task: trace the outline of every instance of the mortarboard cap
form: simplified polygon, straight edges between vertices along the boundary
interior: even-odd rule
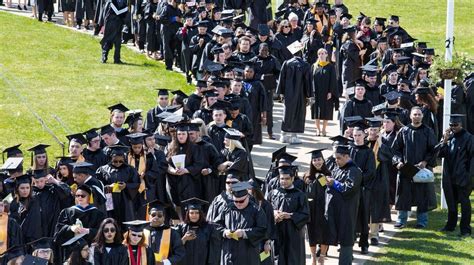
[[[87,142],[89,142],[93,139],[99,136],[99,134],[97,132],[97,128],[92,128],[82,134],[86,137]]]
[[[168,89],[164,88],[159,88],[155,90],[159,91],[157,93],[158,96],[168,96],[169,94],[169,93]]]
[[[348,13],[345,13],[340,16],[341,21],[343,18],[347,18],[348,20],[352,19],[353,16],[352,15]]]
[[[232,184],[231,187],[231,193],[232,193],[234,197],[239,198],[248,195],[248,189],[252,189],[252,186],[247,182],[237,182],[239,183]]]
[[[129,127],[132,127],[134,123],[138,120],[143,119],[141,115],[142,110],[135,110],[131,112],[130,112],[125,120],[125,123],[129,125]]]
[[[217,35],[222,37],[227,38],[232,37],[234,33],[233,32],[232,30],[224,27],[220,28],[217,32]],[[230,18],[230,21],[232,21],[232,18]]]
[[[400,173],[404,178],[408,178],[410,179],[414,177],[418,172],[420,169],[417,167],[413,165],[409,164],[404,164],[404,166],[400,169]]]
[[[397,67],[395,64],[389,64],[385,66],[382,71],[382,75],[391,74],[389,73],[396,72],[398,68]]]
[[[272,153],[272,158],[271,162],[273,162],[277,160],[280,156],[281,154],[286,153],[286,146],[284,146],[280,148]]]
[[[327,13],[328,16],[336,16],[336,13],[334,9],[330,9]]]
[[[258,24],[257,28],[258,32],[259,35],[264,36],[268,36],[270,34],[270,30],[267,24]]]
[[[396,15],[390,15],[389,19],[397,22],[399,21],[400,16]]]
[[[196,23],[197,27],[208,27],[209,23],[209,21],[207,20],[202,20]]]
[[[350,154],[350,147],[347,145],[337,145],[336,148],[335,153],[342,154]]]
[[[397,119],[398,119],[398,115],[400,115],[396,112],[392,111],[386,111],[384,114],[384,119],[388,119],[394,121]]]
[[[124,222],[122,224],[126,225],[127,226],[129,230],[136,232],[142,232],[145,227],[149,224],[150,224],[150,221],[136,220],[132,221]]]
[[[182,201],[181,200],[181,204],[185,206],[185,210],[202,210],[202,206],[205,205],[209,204],[209,202],[195,197],[189,199]]]
[[[154,133],[155,140],[157,144],[161,146],[165,146],[172,141],[171,137],[167,135],[161,135],[157,133],[155,135]]]
[[[52,249],[52,244],[53,238],[49,237],[44,237],[28,243],[27,245],[30,245],[34,250],[39,249]]]
[[[282,165],[277,167],[279,174],[290,174],[292,177],[294,174],[296,166],[288,165]]]
[[[350,141],[351,140],[347,138],[340,135],[336,136],[335,136],[328,138],[333,141],[333,144],[342,145],[347,145]]]
[[[70,164],[72,160],[70,156],[60,156],[55,158],[58,159],[57,164],[58,167],[64,165],[69,166],[67,167],[71,166]]]
[[[280,154],[275,158],[278,160],[278,163],[283,163],[292,164],[297,158],[297,157],[290,154],[286,152],[284,152]]]
[[[224,66],[222,64],[210,61],[206,61],[203,66],[204,67],[206,71],[213,73],[217,73],[223,70],[224,68]]]
[[[24,174],[20,176],[16,177],[15,182],[16,183],[16,187],[17,187],[21,184],[25,184],[27,183],[31,184],[32,177],[33,176],[27,173],[25,174]]]
[[[377,25],[383,26],[385,23],[387,19],[385,18],[379,17],[375,17],[374,24]]]
[[[461,124],[463,120],[463,118],[467,115],[461,114],[453,114],[449,115],[450,117],[449,123],[452,124]]]
[[[205,80],[199,79],[201,80],[197,80],[196,85],[196,87],[203,88],[207,88],[207,81]]]
[[[83,145],[88,142],[87,141],[84,137],[82,133],[78,133],[74,134],[68,135],[65,137],[71,142],[75,142],[81,144],[79,145]]]
[[[344,117],[344,122],[348,124],[347,125],[348,127],[352,127],[356,125],[358,123],[363,121],[364,120],[363,117],[359,116],[350,116],[348,117]]]
[[[224,128],[225,133],[224,138],[230,139],[233,140],[240,140],[241,136],[241,132],[239,130],[232,128]]]
[[[46,153],[46,150],[45,149],[51,145],[43,144],[39,144],[27,150],[33,152],[34,154],[35,155],[42,154]]]
[[[4,149],[3,152],[7,154],[7,158],[11,157],[16,156],[19,154],[22,154],[22,151],[18,148],[22,145],[21,144],[17,144],[19,145],[12,146]]]
[[[25,255],[25,250],[23,245],[17,245],[9,248],[2,253],[0,253],[0,254],[4,260],[4,261],[8,261],[16,258]],[[9,263],[4,263],[7,264]]]
[[[325,148],[321,149],[316,149],[309,152],[307,152],[311,154],[311,159],[313,159],[323,157],[322,151],[327,149]]]
[[[39,179],[47,176],[48,174],[47,170],[43,169],[38,169],[40,170],[34,170],[33,173],[33,178],[35,179]]]
[[[188,98],[188,97],[183,91],[179,90],[174,90],[176,91],[172,91],[171,93],[177,96],[179,96],[183,98],[184,100],[184,98]]]
[[[423,49],[422,50],[425,55],[435,55],[435,53],[434,48],[425,48]]]
[[[306,20],[306,24],[310,24],[314,25],[319,21],[313,18],[310,18]]]
[[[73,167],[72,170],[73,173],[83,173],[90,174],[92,171],[92,167],[95,166],[91,163],[85,162],[77,162],[73,163],[69,163],[69,165],[71,165]]]
[[[129,149],[129,147],[121,145],[112,145],[114,146],[109,146],[110,150],[111,150],[110,155],[113,156],[125,156]]]
[[[61,246],[65,247],[69,247],[72,251],[79,251],[83,249],[84,247],[84,246],[88,245],[87,241],[83,238],[78,236],[73,238],[75,240],[72,240],[72,239],[61,245]]]
[[[211,54],[217,55],[216,54],[224,53],[224,50],[221,45],[215,45],[211,50]]]
[[[194,123],[192,122],[188,124],[189,131],[195,131],[193,132],[200,131],[200,126],[202,125],[198,123]]]
[[[5,162],[0,169],[3,170],[15,170],[20,167],[23,161],[23,157],[9,157]]]
[[[109,124],[106,125],[101,127],[100,130],[100,135],[104,135],[107,134],[112,135],[110,134],[115,133],[115,129]]]
[[[224,111],[231,108],[231,103],[229,101],[221,100],[217,100],[210,108],[213,110],[224,110]]]
[[[355,82],[355,87],[364,87],[364,89],[367,83],[365,80],[361,79],[357,79]]]
[[[35,265],[48,265],[49,263],[50,262],[46,259],[41,258],[27,254],[24,259],[22,263],[22,264]]]
[[[171,206],[167,203],[165,203],[157,199],[143,205],[144,206],[148,206],[148,213],[150,213],[153,209],[158,211],[162,211]]]
[[[354,25],[350,25],[352,26],[349,26],[345,28],[344,27],[344,32],[349,33],[355,33],[357,31],[357,27]]]
[[[388,41],[387,37],[379,37],[377,40],[378,43],[386,43]]]
[[[410,64],[412,60],[410,57],[403,56],[398,58],[397,57],[397,61],[396,65],[399,65]]]
[[[365,119],[367,122],[369,128],[376,127],[381,127],[382,123],[383,120],[379,118],[375,117],[368,117],[370,118],[365,118]]]
[[[394,104],[401,95],[399,92],[395,91],[391,91],[387,93],[383,95],[382,95],[389,103],[390,104]]]
[[[284,16],[287,12],[287,8],[285,8],[276,12],[275,13],[275,18],[280,18]]]
[[[185,131],[188,132],[190,128],[189,129],[189,124],[191,123],[185,122],[180,122],[175,125],[177,131],[183,131],[181,132]]]
[[[374,115],[378,115],[381,114],[382,110],[385,109],[386,105],[385,101],[384,103],[382,103],[372,107],[372,112]]]
[[[144,138],[147,134],[139,132],[137,133],[135,133],[126,135],[127,139],[128,138],[131,145],[143,144]]]
[[[418,42],[417,43],[417,48],[418,48],[422,49],[427,48],[427,43],[429,42],[420,41]]]
[[[418,94],[430,94],[432,93],[430,88],[428,87],[417,87],[412,93],[413,95]]]
[[[359,13],[359,14],[357,18],[358,20],[362,20],[363,18],[367,17],[364,13],[360,12]]]
[[[79,185],[78,184],[77,190],[81,190],[89,194],[90,196],[92,193],[92,189],[89,185],[83,184]]]
[[[121,103],[120,103],[113,105],[107,108],[111,111],[109,112],[113,112],[114,110],[118,110],[122,112],[125,112],[129,110],[126,106]]]

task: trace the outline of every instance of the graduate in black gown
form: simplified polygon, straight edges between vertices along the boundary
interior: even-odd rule
[[[101,181],[100,181],[92,174],[95,174],[94,165],[90,163],[86,162],[77,162],[72,164],[72,171],[75,185],[80,185],[84,184],[90,187],[92,191],[91,199],[89,203],[97,208],[105,214],[106,214],[106,198],[104,190],[104,186]],[[70,189],[74,192],[76,190]]]
[[[211,250],[210,245],[211,240],[215,237],[217,237],[217,232],[212,225],[207,222],[203,210],[204,205],[208,204],[208,202],[196,198],[192,198],[182,202],[185,207],[186,212],[185,221],[177,225],[175,230],[179,232],[184,246],[186,255],[180,264],[193,265],[204,265],[209,264],[208,258]]]
[[[35,170],[33,177],[33,196],[36,201],[37,199],[40,209],[42,231],[41,229],[42,237],[50,237],[54,236],[57,219],[61,211],[65,208],[71,206],[72,202],[71,190],[67,184],[59,181],[50,174],[47,174],[47,170]]]
[[[82,154],[84,157],[85,161],[93,164],[92,168],[94,171],[98,168],[108,163],[109,158],[104,153],[100,145],[101,141],[100,135],[97,133],[97,129],[93,128],[83,133],[87,141],[87,147],[83,150]]]
[[[147,245],[144,233],[144,228],[151,222],[147,221],[137,220],[123,223],[128,226],[128,231],[125,232],[124,237],[124,244],[127,249],[128,259],[127,265],[144,265],[155,264],[155,258],[153,250]]]
[[[105,218],[105,214],[90,204],[90,202],[92,191],[91,187],[84,185],[79,185],[75,194],[76,205],[62,210],[59,216],[56,226],[54,238],[55,245],[61,246],[78,234],[87,234],[83,237],[90,245],[96,235],[101,222]],[[70,247],[63,247],[61,250],[55,253],[57,257],[56,262],[60,263],[64,262],[67,257],[69,257],[71,251]]]
[[[137,172],[135,169],[126,163],[124,153],[128,148],[121,146],[111,146],[111,160],[108,164],[101,167],[96,171],[97,179],[104,183],[106,196],[114,204],[111,210],[108,206],[107,212],[109,216],[121,222],[130,221],[135,220],[135,216],[133,202],[137,194],[140,182]]]
[[[253,187],[246,182],[239,182],[231,186],[233,202],[224,207],[223,209],[214,220],[217,225],[217,229],[222,240],[221,260],[220,264],[224,265],[237,264],[250,264],[248,265],[260,264],[260,259],[259,254],[261,241],[265,238],[266,230],[266,220],[265,213],[251,200],[247,190]]]
[[[100,26],[104,26],[104,33],[103,37],[101,41],[102,53],[102,57],[101,62],[106,64],[109,51],[114,45],[114,64],[122,64],[120,53],[122,38],[122,29],[124,22],[128,12],[127,0],[107,0],[103,8],[98,24]]]
[[[295,179],[291,166],[283,166],[279,168],[279,177],[280,187],[272,191],[268,197],[268,200],[273,207],[277,234],[277,242],[275,250],[277,256],[278,264],[284,265],[288,264],[305,264],[306,258],[305,253],[304,232],[303,228],[309,220],[310,215],[307,198],[304,192],[296,188],[293,183]]]
[[[120,228],[116,221],[112,218],[105,218],[101,223],[98,229],[97,234],[92,245],[94,255],[94,264],[101,265],[128,265],[128,257],[127,248],[122,244],[123,238]]]
[[[241,137],[243,136],[241,132],[233,128],[225,129],[225,134],[224,139],[225,149],[223,152],[226,161],[221,164],[220,171],[227,172],[231,171],[235,175],[242,181],[246,181],[249,180],[249,158],[247,153],[245,149],[240,141]],[[223,187],[224,182],[220,187]]]
[[[369,100],[365,98],[365,81],[359,79],[355,84],[354,93],[354,97],[348,100],[343,106],[341,110],[340,121],[340,134],[343,135],[347,127],[347,124],[344,119],[347,117],[357,116],[361,116],[362,118],[373,117],[372,109],[373,105]]]
[[[6,202],[2,199],[0,202],[0,222],[1,224],[0,229],[5,232],[0,233],[1,250],[0,253],[0,263],[3,264],[7,261],[13,258],[5,251],[15,246],[23,245],[23,240],[21,228],[17,221],[13,217],[9,216],[7,212],[5,212],[5,206]]]
[[[159,201],[160,200],[156,200],[148,203],[148,217],[151,222],[149,226],[146,227],[144,231],[145,239],[149,246],[155,254],[155,262],[160,262],[163,264],[179,264],[185,258],[185,249],[182,243],[180,234],[169,226],[165,221],[166,218],[165,211],[170,205]]]
[[[328,250],[329,225],[325,212],[326,184],[326,177],[331,176],[331,173],[327,167],[322,152],[324,149],[317,149],[310,152],[311,154],[310,170],[304,175],[305,187],[305,191],[308,198],[308,202],[310,214],[310,220],[307,225],[308,237],[313,264],[317,262],[323,264]],[[319,255],[319,259],[317,256],[316,246],[320,244]]]
[[[157,96],[157,106],[147,111],[146,122],[144,128],[146,130],[151,131],[149,132],[154,132],[157,130],[159,123],[158,117],[157,117],[160,113],[168,111],[167,108],[169,104],[169,93],[168,89],[158,89]]]

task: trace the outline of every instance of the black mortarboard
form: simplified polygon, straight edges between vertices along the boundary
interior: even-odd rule
[[[324,3],[322,2],[319,2],[315,3],[315,6],[318,8],[323,8],[324,7]]]
[[[232,128],[224,128],[225,133],[226,132],[224,136],[225,138],[235,140],[240,140],[241,136],[241,132],[239,130]]]
[[[286,153],[286,146],[284,146],[280,148],[272,153],[272,158],[271,162],[273,162],[279,158],[281,154]]]
[[[319,21],[313,18],[310,18],[306,20],[306,24],[310,24],[314,25]]]
[[[389,119],[393,121],[396,121],[394,120],[398,119],[398,115],[400,115],[396,112],[392,111],[386,111],[384,114],[384,119]]]
[[[449,123],[456,124],[461,124],[463,120],[463,118],[467,115],[461,114],[453,114],[449,115],[450,117]]]
[[[388,19],[380,17],[375,17],[374,24],[382,26],[384,25],[386,20]]]
[[[47,176],[48,175],[48,171],[44,169],[40,169],[38,170],[34,170],[33,173],[33,178],[35,179],[39,179]]]
[[[129,149],[129,147],[121,145],[112,145],[114,146],[109,146],[110,150],[111,150],[110,154],[111,156],[115,156],[119,155],[121,156],[125,156]]]
[[[395,15],[390,15],[389,19],[397,22],[399,21],[399,17],[401,16]]]
[[[18,154],[22,154],[22,151],[18,148],[22,145],[21,144],[17,144],[19,145],[12,146],[4,149],[3,152],[7,154],[7,158],[18,155]]]
[[[418,94],[430,94],[432,93],[430,88],[428,87],[417,87],[412,93],[413,95]]]
[[[173,114],[164,119],[163,120],[162,122],[170,124],[175,126],[179,123],[185,120],[185,117],[182,115]]]
[[[340,16],[341,21],[343,18],[346,18],[350,20],[350,18],[351,20],[353,16],[351,14],[347,13],[348,14],[345,13]]]
[[[367,17],[364,13],[360,12],[359,13],[359,14],[357,18],[358,20],[362,20],[363,18]]]
[[[71,142],[75,142],[81,144],[79,145],[83,145],[88,142],[87,141],[84,137],[82,133],[78,133],[74,134],[68,135],[65,137]]]
[[[231,108],[231,103],[229,101],[221,100],[217,100],[211,107],[212,110],[227,110]]]
[[[373,117],[368,117],[370,118],[365,118],[366,122],[367,120],[368,127],[381,127],[382,123],[383,120],[379,118]]]
[[[279,166],[277,167],[279,174],[289,174],[293,176],[293,174],[295,171],[295,166],[289,165],[282,165],[284,166]]]
[[[44,237],[28,243],[27,245],[30,245],[34,250],[39,249],[52,249],[52,244],[53,238],[49,237]]]
[[[397,63],[395,64],[399,65],[410,64],[412,60],[410,57],[402,56],[404,57],[401,57],[397,58]]]
[[[203,65],[203,68],[205,68],[205,70],[212,73],[216,73],[221,71],[225,68],[224,67],[222,64],[210,61],[206,61]]]
[[[354,25],[350,25],[352,26],[349,26],[343,29],[345,31],[343,32],[349,33],[353,33],[357,31],[357,27]]]
[[[211,50],[211,54],[217,55],[216,54],[224,53],[224,48],[223,50],[222,46],[218,45],[215,45]]]
[[[405,78],[401,78],[398,83],[401,84],[405,84],[409,86],[411,85],[411,81],[409,79]]]
[[[311,159],[313,159],[323,157],[322,151],[327,149],[325,148],[321,149],[316,149],[309,152],[307,152],[311,154]]]
[[[209,204],[209,202],[195,197],[189,199],[182,201],[181,200],[181,204],[185,206],[185,210],[202,210],[202,206],[205,205]]]
[[[427,48],[427,43],[429,42],[420,41],[418,42],[417,43],[417,48],[421,48],[422,49]]]
[[[141,112],[141,110],[135,110],[132,112],[130,112],[125,120],[125,123],[129,125],[129,127],[132,127],[135,122],[140,119],[142,119]]]
[[[391,49],[393,53],[399,53],[403,54],[404,50],[404,48],[394,48],[392,49]]]
[[[382,103],[381,103],[377,105],[372,107],[372,110],[371,110],[374,115],[378,115],[381,114],[382,110],[385,109],[386,105],[386,103],[384,102]]]
[[[364,120],[364,118],[360,116],[351,116],[347,117],[344,117],[344,122],[348,124],[347,125],[348,127],[352,127],[356,125],[358,123]]]
[[[239,175],[239,171],[236,169],[232,169],[232,168],[228,170],[226,175],[226,179],[235,179],[239,180],[240,179]]]
[[[378,69],[376,65],[368,64],[367,64],[360,67],[365,75],[371,76],[375,76],[377,73]]]
[[[18,245],[8,248],[4,253],[0,253],[5,260],[3,261],[8,261],[21,256],[25,255],[25,250],[24,245]],[[5,264],[7,264],[6,262]],[[6,256],[3,256],[4,255]]]
[[[97,128],[92,128],[82,134],[85,135],[86,140],[89,142],[93,139],[97,137],[98,136],[100,135],[97,132]]]
[[[160,120],[163,120],[171,116],[176,115],[172,112],[165,111],[155,116]]]
[[[72,251],[81,251],[84,247],[84,246],[88,245],[88,243],[84,238],[80,237],[74,237],[75,240],[70,240],[60,246],[68,246],[71,250]]]
[[[9,157],[4,163],[1,168],[1,170],[14,170],[18,169],[21,165],[23,161],[23,157]]]
[[[285,8],[276,12],[275,13],[275,18],[280,18],[284,16],[287,12],[287,8]]]
[[[379,37],[377,40],[378,43],[386,43],[388,41],[387,38],[388,37]]]
[[[207,81],[205,80],[197,80],[196,85],[196,87],[203,88],[207,88]]]
[[[196,23],[197,27],[208,27],[209,23],[209,21],[207,20],[202,20]]]
[[[49,263],[50,262],[46,259],[41,258],[27,254],[24,259],[22,263],[22,264],[35,265],[48,265]]]
[[[367,83],[366,81],[360,78],[359,80],[358,78],[355,82],[355,86],[358,87],[365,87]]]
[[[429,70],[431,66],[430,64],[423,62],[419,64],[418,67],[419,68],[427,70]]]
[[[164,135],[156,134],[154,135],[156,143],[161,146],[166,146],[167,144],[171,142],[171,140],[172,140],[170,136]]]
[[[179,90],[174,90],[176,91],[172,91],[171,93],[177,96],[179,96],[183,98],[184,100],[184,98],[188,98],[188,97],[183,91]]]
[[[149,213],[154,209],[158,211],[162,211],[171,206],[167,203],[165,203],[157,199],[143,205],[144,206],[148,206],[148,213]]]
[[[389,104],[394,104],[401,95],[399,92],[395,91],[391,91],[387,93],[382,96],[387,100]]]
[[[136,220],[132,221],[124,222],[122,224],[126,225],[127,226],[129,230],[136,232],[142,232],[145,227],[149,224],[150,224],[150,221]]]
[[[410,179],[414,177],[417,174],[420,169],[417,167],[413,165],[409,164],[404,164],[402,168],[400,170],[401,175],[405,178]]]
[[[190,123],[188,124],[189,130],[190,131],[200,131],[200,128],[201,124],[195,123]]]
[[[434,48],[425,48],[423,49],[422,50],[425,55],[435,55],[435,53]]]
[[[27,173],[25,174],[24,174],[20,176],[16,177],[15,181],[17,188],[20,184],[24,184],[28,183],[31,184],[32,176],[32,175]]]
[[[60,156],[55,158],[58,159],[57,164],[57,166],[65,165],[69,167],[72,160],[70,156]]]
[[[227,38],[232,37],[233,33],[234,34],[232,30],[224,27],[222,28],[221,28],[217,31],[217,35],[221,36],[222,37]],[[232,19],[229,20],[232,21]]]
[[[72,163],[68,164],[71,165],[73,167],[72,172],[75,173],[83,173],[90,174],[92,171],[92,167],[95,166],[91,163],[85,162],[74,162],[76,163]]]
[[[127,138],[129,138],[129,141],[131,145],[143,144],[144,138],[147,134],[139,132],[135,133],[126,135]]]
[[[252,186],[247,182],[237,182],[239,183],[232,184],[231,187],[231,193],[237,198],[243,197],[247,195],[248,195],[248,189],[252,189]]]
[[[270,30],[267,24],[258,24],[257,28],[258,30],[258,34],[264,36],[268,36],[270,34]]]
[[[159,91],[157,92],[158,96],[168,96],[169,94],[169,93],[168,89],[164,88],[159,88],[155,90]]]
[[[327,13],[328,16],[336,16],[336,13],[334,9],[330,9]]]
[[[92,194],[92,188],[88,185],[84,184],[80,184],[79,186],[78,184],[77,190],[81,190],[85,192],[90,195]]]
[[[107,108],[111,111],[109,112],[113,112],[114,110],[118,110],[122,112],[125,112],[129,110],[126,106],[121,103],[120,103],[113,105]]]
[[[33,152],[34,155],[42,154],[46,153],[46,150],[45,149],[51,145],[43,144],[39,144],[27,150]]]
[[[176,126],[175,126],[177,131],[184,131],[188,132],[190,128],[189,129],[189,124],[191,123],[186,122],[183,122],[176,124]]]
[[[350,147],[347,145],[337,145],[336,148],[335,153],[344,154],[350,154]]]
[[[106,125],[101,127],[100,130],[100,135],[110,134],[115,133],[115,129],[109,124]]]
[[[290,154],[286,152],[284,152],[280,154],[275,158],[278,160],[278,163],[282,162],[285,163],[292,164],[297,158],[297,157]]]
[[[347,145],[351,140],[347,138],[340,135],[335,136],[328,138],[333,141],[333,144],[340,145]]]
[[[395,64],[389,64],[385,66],[382,71],[382,75],[391,74],[389,73],[396,72],[398,68],[397,67]]]

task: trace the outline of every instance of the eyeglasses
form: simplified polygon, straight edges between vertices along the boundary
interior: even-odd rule
[[[75,194],[75,197],[78,198],[84,198],[88,195],[82,194]]]
[[[142,234],[130,233],[131,236],[138,237],[140,238],[144,236]]]
[[[110,233],[108,232],[113,233],[117,232],[116,231],[116,230],[117,229],[113,228],[108,229],[110,228],[104,228],[103,231],[105,233]]]
[[[245,198],[241,200],[234,200],[233,202],[237,204],[241,204],[245,202],[246,198]]]

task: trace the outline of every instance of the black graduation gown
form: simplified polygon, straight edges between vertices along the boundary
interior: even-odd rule
[[[280,187],[272,192],[268,199],[274,210],[279,210],[290,213],[292,214],[291,218],[282,221],[276,224],[277,236],[277,246],[274,250],[278,256],[278,264],[285,265],[296,264],[304,265],[306,260],[305,249],[305,239],[303,227],[310,219],[310,213],[306,194],[297,188],[293,188],[285,189]]]
[[[317,172],[315,175],[307,177],[311,180],[310,183],[305,185],[305,191],[308,198],[308,203],[310,214],[310,220],[307,225],[309,245],[311,246],[315,246],[318,244],[328,244],[329,230],[329,224],[327,219],[325,216],[325,202],[326,192],[327,186],[322,186],[318,180],[319,177],[323,176],[329,176],[331,172]]]
[[[2,213],[8,218],[7,225],[9,227],[1,227],[1,229],[7,229],[7,242],[2,242],[2,244],[6,244],[6,249],[8,249],[12,247],[17,246],[23,245],[23,237],[20,225],[17,223],[15,219],[6,215],[6,213]],[[6,252],[4,256],[0,257],[0,264],[7,264],[7,263],[11,258],[12,260],[11,253]]]
[[[168,256],[168,260],[173,264],[179,264],[185,258],[186,251],[182,243],[180,234],[176,230],[172,229],[168,226],[164,225],[160,227],[156,227],[148,226],[146,229],[150,231],[148,240],[149,246],[153,251],[155,253],[159,253],[163,231],[163,230],[167,229],[171,229],[170,244]]]
[[[201,157],[198,148],[193,144],[188,144],[189,151],[187,154],[184,146],[180,145],[177,155],[182,154],[186,155],[185,163],[184,167],[190,172],[188,174],[180,175],[173,175],[167,172],[167,179],[170,186],[170,193],[172,201],[175,205],[179,206],[181,205],[181,201],[195,197],[202,198],[202,194],[201,171],[203,168],[203,161]],[[172,167],[174,167],[172,160],[168,157],[168,164]]]
[[[198,110],[200,109],[203,97],[193,93],[188,98],[186,104],[186,106],[190,113],[194,113]]]
[[[152,160],[151,167],[148,171],[147,169],[146,178],[146,185],[149,190],[147,194],[147,201],[157,199],[163,202],[169,202],[170,200],[167,194],[166,187],[166,173],[168,166],[166,156],[163,151],[155,149],[152,153],[147,153],[147,161]]]
[[[343,106],[341,111],[340,120],[341,131],[340,132],[341,135],[344,135],[344,131],[346,130],[347,126],[346,122],[344,120],[345,117],[358,116],[365,118],[369,117],[373,117],[372,108],[373,106],[371,102],[364,97],[364,99],[363,100],[359,100],[355,98],[353,98],[347,101],[346,102]]]
[[[108,212],[109,217],[113,218],[120,224],[124,222],[135,220],[135,214],[133,205],[133,201],[137,193],[140,181],[136,170],[127,164],[124,164],[117,168],[109,164],[99,167],[96,173],[98,179],[105,185],[111,185],[118,182],[122,182],[126,183],[126,188],[120,192],[111,192],[114,209]]]
[[[315,31],[314,29],[315,33],[313,37],[310,36],[310,33],[306,33],[302,36],[301,41],[302,42],[304,46],[303,50],[304,56],[303,56],[305,61],[311,65],[312,65],[317,61],[318,55],[317,57],[317,52],[319,49],[324,47],[322,40],[322,36]]]
[[[93,201],[92,205],[96,207],[105,214],[106,214],[106,209],[105,202],[106,204],[106,199],[104,191],[104,186],[100,180],[99,180],[94,176],[90,176],[84,183],[84,184],[89,186],[92,190],[93,196]]]
[[[229,101],[234,100],[239,101],[240,107],[239,109],[241,114],[247,115],[248,119],[252,119],[253,115],[252,110],[249,99],[247,97],[244,92],[244,95],[241,95],[229,94],[225,96],[225,100]]]
[[[110,45],[117,42],[117,40],[121,40],[122,32],[122,26],[124,25],[124,21],[129,11],[127,11],[119,15],[115,13],[111,6],[112,4],[119,10],[123,9],[127,5],[127,1],[123,0],[108,0],[103,7],[103,12],[101,12],[101,16],[99,20],[99,25],[104,27],[104,34],[102,39],[100,43],[103,47],[106,45]]]
[[[210,249],[210,242],[213,237],[218,237],[217,232],[211,224],[205,223],[199,226],[191,224],[181,223],[176,226],[176,230],[179,234],[181,238],[189,231],[194,230],[197,236],[196,239],[188,241],[184,244],[185,251],[185,255],[183,259],[179,264],[188,265],[207,265]]]
[[[439,140],[439,135],[438,120],[435,114],[429,109],[425,106],[423,106],[421,107],[423,115],[423,119],[422,123],[433,130],[433,133],[434,131],[436,141]]]
[[[358,217],[357,231],[363,233],[367,234],[369,230],[368,226],[370,217],[370,190],[372,186],[372,181],[375,176],[375,171],[376,167],[375,162],[375,157],[373,151],[366,145],[359,146],[352,143],[350,154],[353,162],[357,165],[362,172],[362,178],[360,200],[359,206]]]
[[[279,175],[278,170],[277,168],[274,177],[269,181],[267,187],[266,185],[266,190],[265,194],[267,200],[268,199],[272,191],[277,189],[280,188]],[[295,177],[294,181],[293,185],[294,183],[295,188],[299,189],[300,190],[304,190],[305,188],[305,184],[303,180],[298,177]]]
[[[339,244],[343,247],[349,246],[353,246],[356,236],[356,227],[360,198],[360,191],[362,179],[362,172],[351,160],[341,168],[337,167],[332,171],[332,177],[336,180],[338,184],[327,189],[326,202],[328,221],[330,225],[330,237],[329,244],[334,245]]]
[[[266,95],[265,90],[261,81],[254,79],[252,80],[245,80],[243,83],[243,92],[247,97],[249,101],[251,108],[251,116],[248,116],[251,121],[254,132],[251,141],[250,140],[251,145],[258,144],[262,144],[262,134],[261,117],[261,113],[266,111],[267,100],[273,100],[271,99],[267,99]]]
[[[392,146],[394,152],[394,156],[391,161],[395,166],[400,162],[406,164],[415,165],[422,161],[428,162],[427,169],[436,165],[434,148],[436,144],[434,133],[432,129],[423,124],[419,127],[415,127],[410,124],[400,129]],[[396,205],[396,210],[410,211],[412,206],[417,206],[417,211],[424,212],[437,208],[436,200],[436,196],[434,188],[434,183],[414,183],[411,178],[405,176],[399,172],[397,188]]]
[[[147,130],[154,132],[155,132],[159,125],[159,119],[156,117],[160,114],[166,110],[164,109],[163,109],[158,106],[157,106],[147,111],[146,120],[145,124],[144,129]]]
[[[207,43],[211,41],[212,37],[210,34],[206,33],[205,35],[200,35],[198,34],[192,37],[190,43],[189,48],[192,54],[192,68],[191,66],[194,76],[199,71],[199,67],[201,63],[202,56]],[[199,46],[199,40],[201,39],[205,40],[202,46]],[[196,111],[197,109],[193,110]],[[189,97],[188,100],[189,102]]]
[[[258,28],[258,24],[265,24],[272,19],[271,1],[267,0],[251,0],[248,4],[248,10],[250,23],[249,27],[254,28],[254,29]]]
[[[120,243],[112,243],[110,244],[106,243],[101,251],[95,244],[94,247],[94,264],[99,265],[129,265],[128,255],[126,246]]]
[[[233,203],[224,208],[222,212],[217,217],[215,221],[219,235],[222,239],[221,261],[221,265],[244,264],[252,265],[256,264],[260,264],[259,250],[260,242],[265,238],[266,228],[266,220],[265,213],[254,203],[250,201],[247,207],[241,210],[237,209]],[[233,231],[240,229],[245,231],[247,238],[239,238],[239,240],[224,238],[223,234],[226,229]]]
[[[369,87],[367,84],[365,87],[366,90],[365,97],[366,98],[375,106],[382,103],[384,101],[382,98],[379,87],[377,86],[373,87]]]
[[[211,122],[208,127],[208,134],[210,138],[210,143],[215,146],[218,151],[222,153],[223,152],[225,148],[224,141],[224,137],[226,133],[224,129],[230,128],[225,124],[222,125],[224,126],[218,126],[213,123],[215,122]]]
[[[248,181],[249,179],[249,160],[248,155],[246,151],[242,149],[235,148],[231,153],[227,148],[224,153],[227,162],[228,161],[233,162],[233,163],[227,170],[227,171],[232,170],[233,174],[241,181]]]
[[[279,62],[283,64],[286,60],[293,58],[293,54],[289,51],[287,47],[295,41],[297,40],[295,36],[291,33],[285,34],[282,32],[278,32],[280,33],[275,34],[275,41],[278,41],[280,49],[278,50],[278,54],[273,54],[281,61]]]
[[[341,53],[343,57],[342,70],[342,81],[350,83],[355,81],[360,78],[362,73],[360,67],[362,64],[361,58],[359,55],[360,50],[357,45],[351,40],[347,40],[341,47]]]
[[[180,41],[181,41],[181,65],[180,63],[181,69],[186,75],[191,74],[192,58],[192,52],[190,48],[190,44],[192,37],[193,37],[197,34],[197,30],[195,26],[190,26],[192,27],[181,27],[177,30],[176,34],[176,38]]]
[[[82,153],[83,156],[86,162],[92,163],[93,165],[91,168],[95,171],[100,167],[108,163],[109,159],[104,153],[101,148],[95,151],[92,151],[88,149],[84,149]]]
[[[309,64],[305,62],[301,57],[296,57],[284,62],[282,66],[276,93],[284,96],[284,115],[281,127],[281,130],[285,132],[296,133],[304,133],[306,112],[306,99],[312,97],[313,95],[311,87],[311,69]]]
[[[212,110],[208,108],[202,108],[193,113],[193,118],[199,118],[203,120],[206,125],[213,121],[212,116]]]
[[[224,191],[213,199],[208,209],[206,219],[209,223],[214,223],[219,215],[228,204],[232,202],[232,195]],[[217,237],[213,238],[210,242],[210,249],[209,256],[208,261],[209,259],[209,264],[213,264],[217,265],[220,264],[220,254],[222,246],[222,236],[218,235]]]
[[[28,209],[23,211],[25,199],[18,201],[17,202],[16,198],[11,202],[9,212],[11,217],[20,225],[22,234],[23,241],[27,243],[38,239],[42,237],[43,233],[42,228],[41,208],[40,201],[31,196],[28,205]]]
[[[336,73],[334,65],[331,63],[327,65],[322,67],[314,63],[311,68],[311,81],[313,94],[315,98],[315,103],[311,107],[311,115],[312,119],[333,120],[333,113],[335,106],[338,101],[339,94],[337,89],[336,78]],[[329,92],[332,96],[330,100],[326,100]]]
[[[60,183],[59,185],[53,184],[48,184],[41,190],[36,187],[33,187],[33,195],[39,203],[41,220],[41,225],[42,229],[41,231],[42,237],[51,237],[54,235],[56,222],[60,212],[65,208],[71,206],[70,204],[72,201],[71,191],[68,185],[64,183]]]
[[[214,145],[203,140],[196,143],[197,150],[198,150],[202,159],[203,164],[203,168],[211,168],[212,172],[205,176],[201,176],[202,180],[202,193],[203,199],[209,202],[213,200],[221,191],[219,185],[219,180],[218,171],[217,167],[224,161],[223,155],[216,149]]]

